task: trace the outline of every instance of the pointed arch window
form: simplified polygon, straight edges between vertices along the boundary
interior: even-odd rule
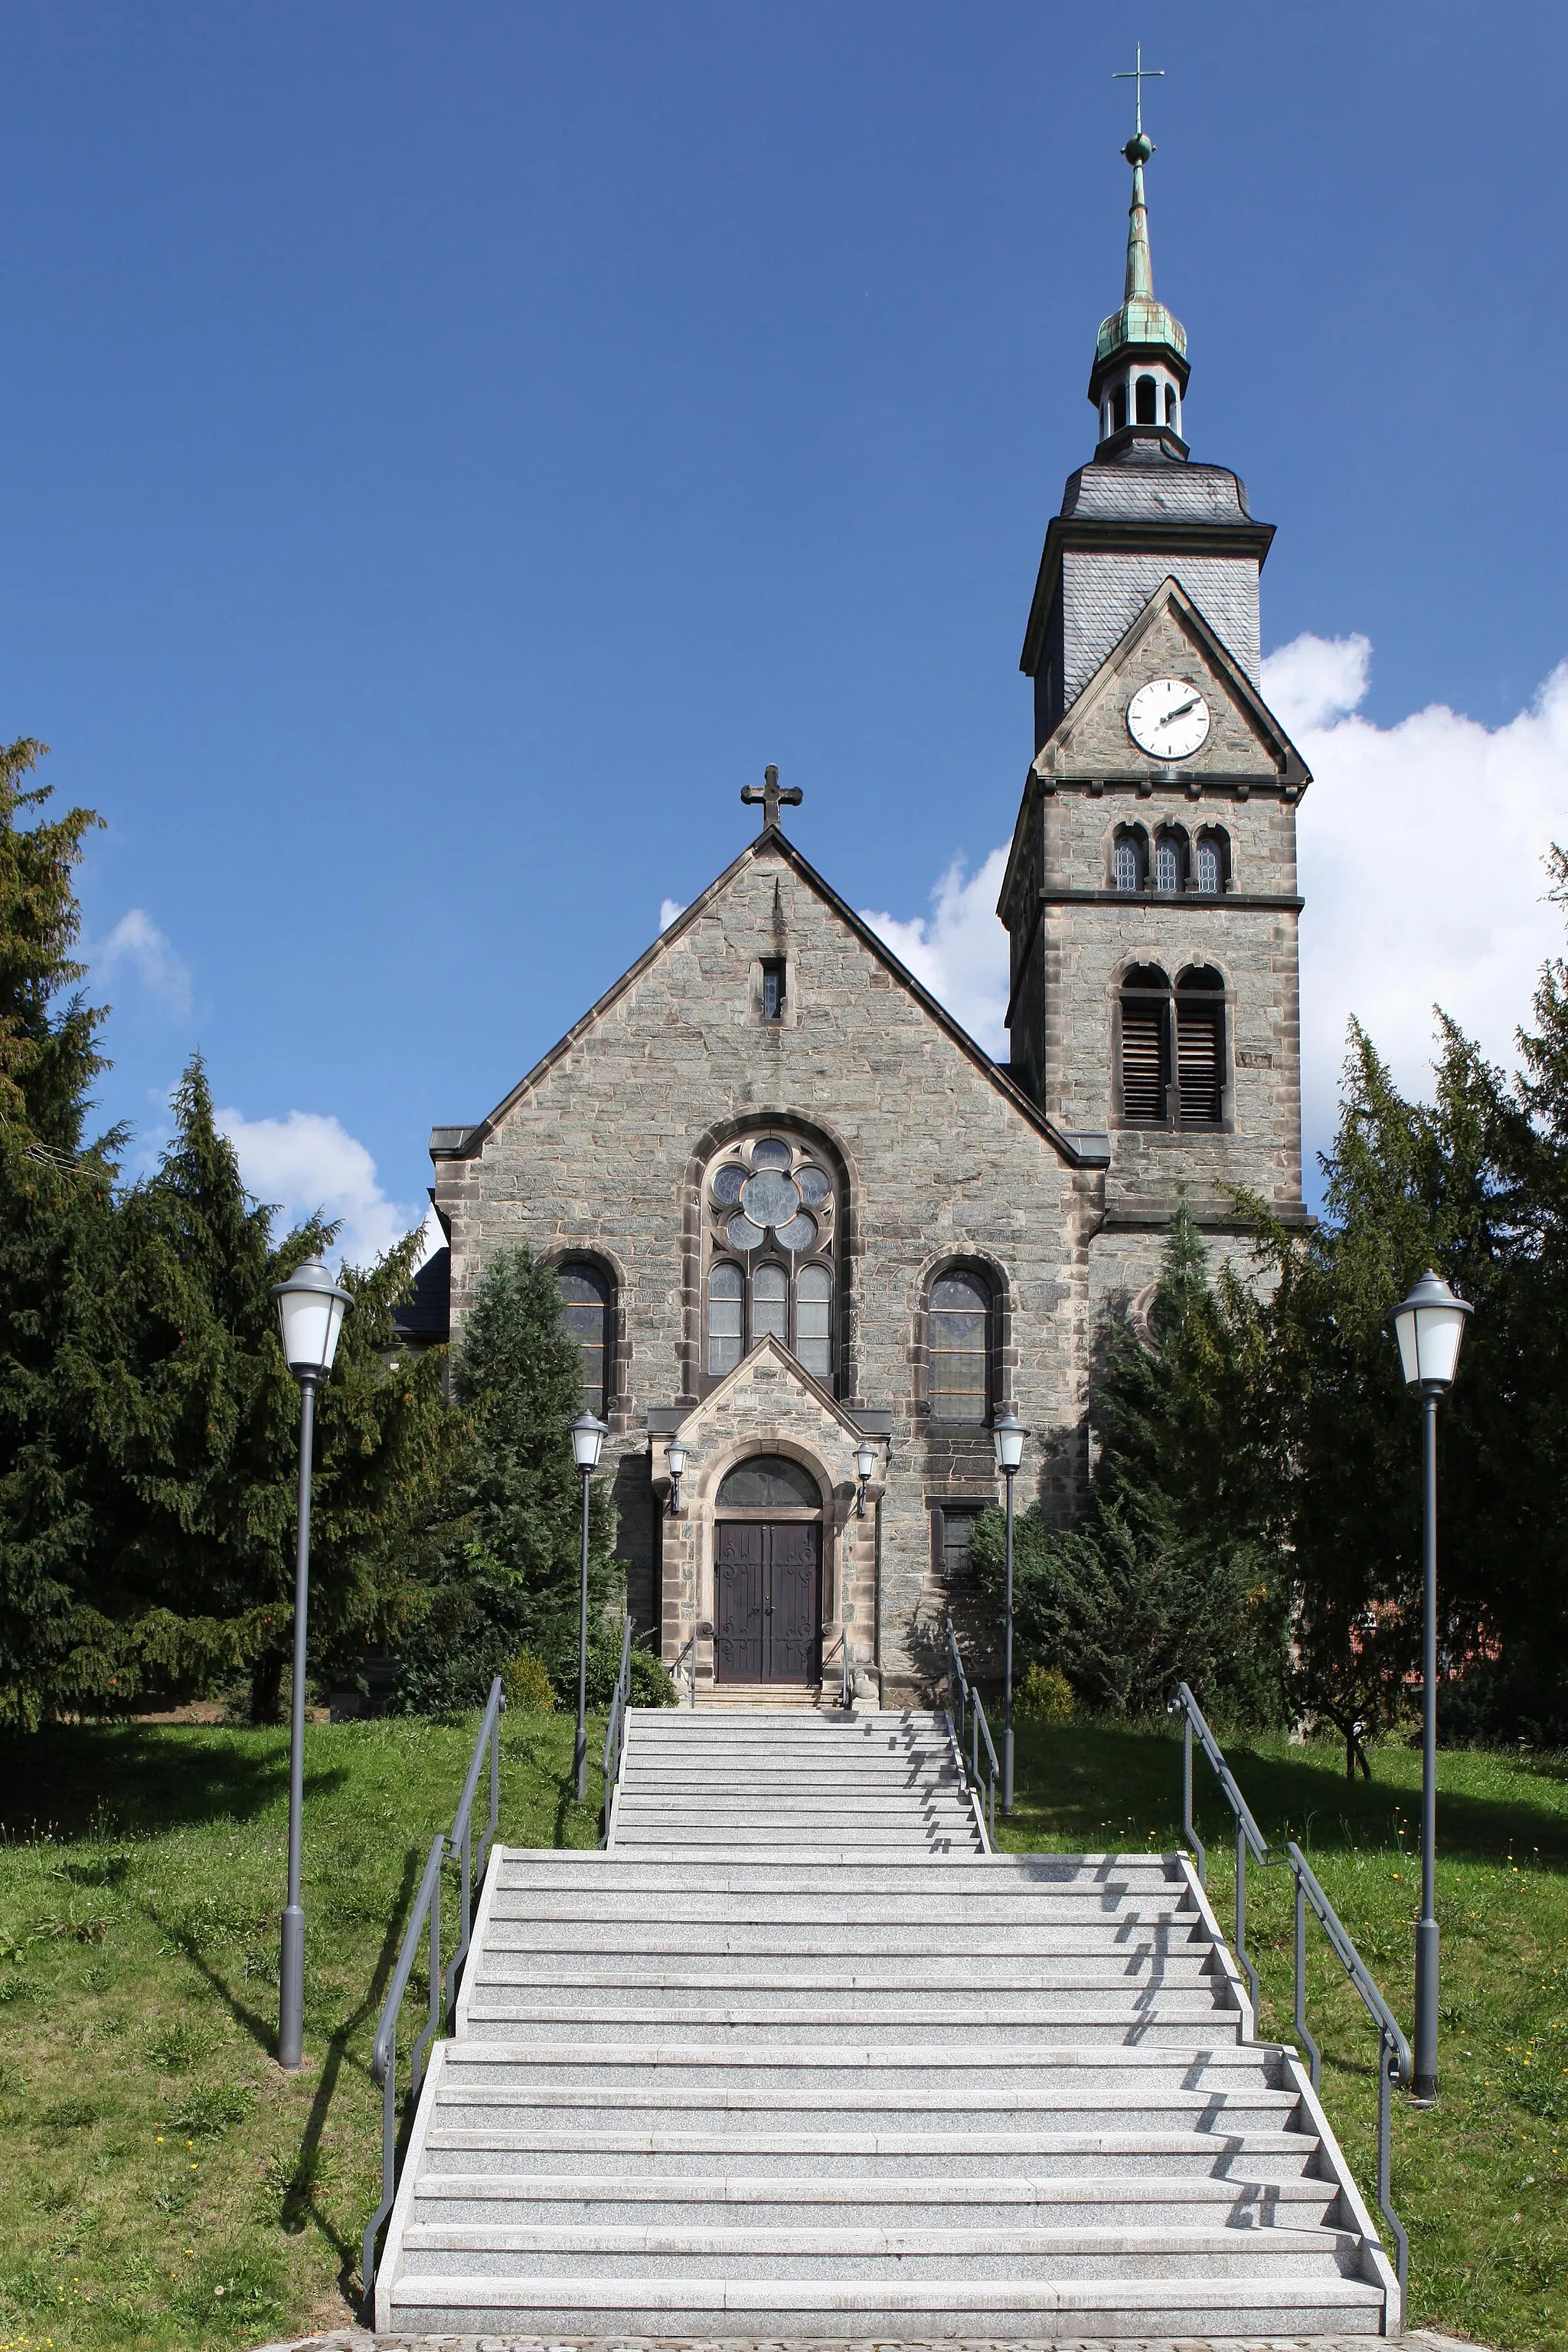
[[[702,1180],[704,1242],[708,1258],[703,1366],[708,1381],[722,1379],[756,1346],[771,1336],[791,1350],[807,1374],[832,1390],[837,1370],[835,1310],[840,1182],[822,1153],[795,1135],[775,1131],[745,1137],[723,1148],[708,1165]]]

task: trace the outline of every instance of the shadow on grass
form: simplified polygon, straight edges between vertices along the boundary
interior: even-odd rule
[[[288,1735],[280,1731],[124,1724],[121,1725],[57,1725],[0,1739],[0,1838],[18,1843],[43,1837],[138,1836],[222,1819],[246,1820],[281,1801],[287,1790]],[[308,1773],[306,1795],[313,1799],[337,1790],[348,1776],[340,1769]]]
[[[1181,1842],[1181,1747],[1177,1737],[1152,1729],[1074,1722],[1058,1725],[1019,1724],[1016,1734],[1018,1808],[1010,1843],[1023,1843],[1031,1831],[1067,1840],[1079,1851],[1098,1851],[1141,1844],[1151,1835],[1163,1848]],[[1398,1850],[1402,1827],[1407,1847],[1418,1825],[1419,1790],[1382,1781],[1348,1783],[1334,1764],[1316,1750],[1299,1751],[1283,1759],[1237,1742],[1226,1745],[1226,1757],[1265,1835],[1273,1841],[1293,1836],[1310,1851]],[[1538,1853],[1542,1866],[1568,1870],[1568,1814],[1524,1798],[1502,1800],[1439,1789],[1439,1850],[1449,1859],[1493,1862],[1510,1854]],[[1194,1759],[1194,1805],[1199,1836],[1222,1850],[1232,1836],[1232,1819],[1201,1756]],[[1554,1767],[1535,1775],[1561,1780]]]

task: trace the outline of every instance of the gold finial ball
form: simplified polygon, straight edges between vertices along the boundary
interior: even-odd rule
[[[1148,162],[1154,151],[1153,142],[1141,131],[1127,142],[1122,151],[1125,158],[1130,164],[1138,165]]]

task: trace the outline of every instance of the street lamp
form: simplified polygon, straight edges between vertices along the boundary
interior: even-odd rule
[[[679,1516],[680,1506],[680,1486],[689,1458],[688,1448],[679,1439],[671,1439],[667,1447],[667,1463],[670,1484],[670,1510],[672,1516]]]
[[[281,1921],[279,2063],[287,2070],[299,2068],[302,2056],[304,1966],[304,1916],[300,1898],[302,1780],[309,1569],[310,1486],[316,1390],[330,1372],[350,1294],[334,1284],[325,1265],[317,1257],[300,1266],[287,1280],[271,1286],[270,1296],[277,1301],[285,1358],[300,1388],[293,1675],[291,1702],[287,1903]]]
[[[996,1464],[1005,1481],[1005,1664],[1003,1762],[1003,1811],[1009,1815],[1014,1808],[1014,1738],[1012,1715],[1014,1609],[1014,1480],[1022,1460],[1024,1443],[1030,1433],[1010,1410],[994,1420],[993,1432]]]
[[[856,1503],[857,1516],[863,1518],[866,1515],[868,1487],[876,1467],[876,1448],[870,1440],[863,1438],[856,1450],[855,1456],[858,1482]]]
[[[586,1726],[586,1674],[590,1494],[592,1475],[597,1465],[607,1425],[585,1410],[572,1424],[571,1433],[575,1464],[582,1476],[579,1690],[574,1761],[578,1802],[585,1801],[587,1758]]]
[[[1436,1684],[1436,1407],[1453,1381],[1466,1322],[1472,1310],[1435,1271],[1426,1272],[1392,1315],[1407,1389],[1421,1399],[1423,1416],[1423,1555],[1424,1575],[1423,1662],[1424,1687],[1421,1913],[1415,1940],[1414,2063],[1412,2095],[1416,2103],[1431,2105],[1436,2098],[1439,1941],[1435,1905]]]

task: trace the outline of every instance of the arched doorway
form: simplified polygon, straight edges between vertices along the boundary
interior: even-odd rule
[[[822,1507],[817,1483],[802,1465],[781,1455],[759,1454],[740,1462],[725,1475],[718,1492],[714,1529],[714,1675],[720,1683],[808,1685],[820,1681]]]

